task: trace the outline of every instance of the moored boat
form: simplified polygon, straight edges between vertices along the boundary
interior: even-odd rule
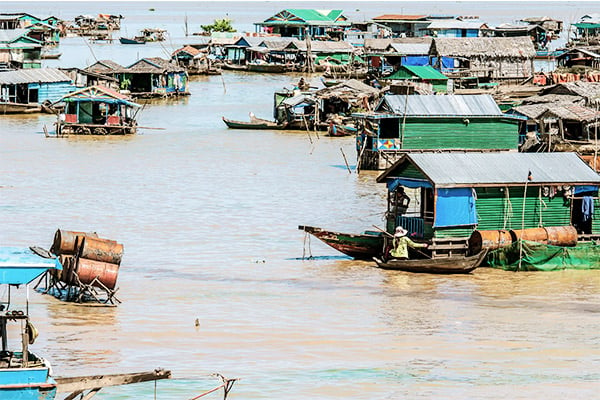
[[[288,69],[286,65],[282,64],[268,63],[248,63],[246,66],[248,71],[254,72],[275,73],[282,73],[287,72]]]
[[[317,227],[305,226],[301,225],[297,228],[312,235],[340,252],[356,259],[366,260],[370,260],[374,257],[379,257],[384,253],[385,239],[382,232],[366,231],[362,234],[344,233],[325,230]]]
[[[420,273],[447,274],[464,274],[469,273],[481,265],[485,258],[487,250],[484,250],[475,255],[464,257],[446,257],[423,259],[409,259],[405,260],[399,259],[392,259],[384,261],[378,258],[373,258],[379,268],[384,269]]]
[[[264,119],[258,118],[251,113],[250,116],[250,122],[233,120],[222,117],[222,119],[228,128],[237,129],[269,130],[273,130],[284,129],[286,125],[279,124],[275,122]]]
[[[132,38],[120,37],[119,40],[121,44],[145,44],[146,42],[146,41],[142,39]]]
[[[10,308],[3,311],[0,317],[0,334],[2,345],[0,353],[0,398],[4,399],[45,400],[53,400],[56,394],[57,384],[51,374],[49,362],[29,351],[29,346],[34,343],[38,333],[36,329],[31,322],[27,313],[29,306],[25,305],[25,311]],[[63,268],[57,260],[44,258],[38,255],[28,248],[2,247],[0,251],[0,285],[26,285],[48,270],[54,268],[59,270]],[[18,324],[21,328],[19,340],[8,341],[8,337],[13,330],[7,328],[10,323]],[[20,343],[20,349],[9,348],[9,343]],[[8,307],[15,306],[9,299]]]
[[[32,113],[41,112],[41,106],[37,103],[26,103],[4,102],[0,102],[0,114],[13,114]]]

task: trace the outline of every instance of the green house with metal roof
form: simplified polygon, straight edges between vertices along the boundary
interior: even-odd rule
[[[395,81],[393,80],[420,82],[431,84],[434,92],[441,93],[447,93],[448,77],[429,65],[420,66],[406,65],[401,65],[394,73],[380,79],[384,80]]]
[[[502,151],[510,150],[517,151],[519,138],[519,118],[504,115],[492,97],[487,95],[385,95],[373,112],[353,114],[357,126],[356,147],[358,158],[358,168],[374,170],[389,168],[403,153],[428,150],[447,151],[457,150],[462,151]]]
[[[277,34],[283,37],[291,37],[303,40],[306,33],[310,34],[310,37],[314,39],[342,39],[344,30],[352,25],[343,14],[343,10],[290,9],[285,9],[259,23],[255,23],[256,31],[273,34]]]
[[[580,234],[600,234],[600,216],[593,213],[593,209],[598,207],[598,188],[600,184],[600,176],[575,153],[460,152],[430,153],[407,153],[377,178],[377,182],[386,183],[388,191],[387,228],[391,233],[396,226],[403,226],[412,237],[432,240],[432,251],[452,250],[459,252],[466,249],[466,242],[474,230],[504,230],[546,227],[575,226]],[[401,186],[409,196],[412,205],[403,215],[394,209],[395,194]],[[592,203],[592,214],[585,217],[582,211],[584,200]]]

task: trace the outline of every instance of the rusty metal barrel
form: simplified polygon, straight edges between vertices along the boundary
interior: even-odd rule
[[[118,274],[119,266],[120,265],[116,264],[99,261],[82,258],[77,258],[76,273],[81,283],[94,286],[103,287],[97,284],[96,279],[107,288],[111,290],[115,288]]]
[[[554,227],[536,228],[531,228],[520,230],[510,230],[513,241],[517,241],[520,239],[546,244],[560,246],[574,246],[577,244],[578,234],[576,228],[572,226],[558,226]]]
[[[471,235],[468,241],[469,249],[472,254],[479,253],[481,250],[486,249],[493,250],[502,247],[510,245],[513,241],[510,231],[506,230],[476,230]]]
[[[99,237],[95,232],[90,232],[68,231],[59,229],[56,232],[54,237],[53,244],[50,250],[53,253],[58,255],[63,254],[74,254],[76,247],[76,240],[77,236],[90,237]]]
[[[77,255],[81,258],[104,262],[112,264],[116,264],[120,265],[123,254],[123,245],[113,240],[91,237],[83,237],[81,241],[78,244]]]

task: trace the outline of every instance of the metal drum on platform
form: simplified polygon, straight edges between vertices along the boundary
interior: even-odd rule
[[[78,258],[76,272],[80,282],[89,285],[103,287],[95,282],[95,279],[107,288],[111,290],[115,288],[118,275],[119,265],[115,264],[82,258]]]
[[[77,252],[79,257],[92,260],[115,264],[120,264],[123,256],[123,245],[112,240],[92,237],[84,237],[80,243]]]
[[[510,230],[513,241],[517,241],[520,239],[546,244],[560,246],[575,246],[577,243],[578,236],[576,228],[572,226],[559,226],[555,227],[537,228],[532,228],[521,230]]]
[[[59,229],[55,234],[52,247],[51,247],[50,251],[55,254],[74,254],[76,247],[76,240],[77,236],[90,237],[98,237],[97,233],[91,232],[68,231]]]
[[[494,250],[511,244],[513,240],[509,230],[477,230],[472,233],[469,239],[468,243],[471,254],[475,254],[484,249]]]

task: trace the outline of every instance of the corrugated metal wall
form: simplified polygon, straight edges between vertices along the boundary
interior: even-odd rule
[[[507,191],[510,196],[506,196],[506,189],[496,188],[482,188],[476,190],[477,195],[476,206],[479,223],[477,229],[482,230],[511,229],[521,229],[524,215],[524,228],[536,228],[542,226],[559,226],[570,225],[570,206],[565,203],[562,196],[557,196],[553,198],[543,197],[540,204],[539,187],[528,187],[525,206],[525,211],[523,215],[523,188],[511,188]]]
[[[464,227],[436,228],[434,236],[438,238],[459,237],[469,237],[474,229],[482,230],[521,229],[524,221],[524,228],[530,228],[571,225],[571,211],[569,203],[566,203],[561,195],[552,198],[542,196],[540,204],[539,187],[528,187],[525,202],[525,213],[523,213],[523,187],[508,188],[508,197],[505,188],[476,188],[477,197],[476,204],[478,219],[478,227]],[[593,221],[593,234],[600,234],[600,211],[594,214]],[[600,206],[597,199],[594,204],[597,211]]]
[[[518,121],[513,121],[496,119],[464,118],[407,118],[404,128],[404,138],[403,149],[438,149],[449,148],[456,149],[460,148],[469,149],[518,149]],[[400,129],[402,132],[402,120],[400,120]]]
[[[49,83],[35,84],[28,86],[33,89],[35,85],[39,86],[38,98],[38,102],[42,103],[46,100],[53,102],[57,101],[67,94],[75,90],[75,86],[69,83],[63,82],[58,83]]]

